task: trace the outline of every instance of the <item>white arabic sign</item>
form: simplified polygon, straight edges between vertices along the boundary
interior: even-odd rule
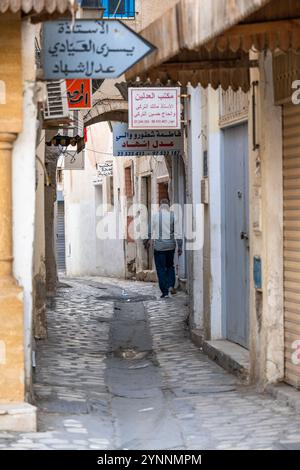
[[[97,173],[93,176],[93,180],[92,181],[94,185],[99,185],[103,183],[103,177],[99,175],[99,174],[98,170]]]
[[[99,164],[98,162],[97,167],[97,169],[99,176],[113,176],[113,162],[109,161],[104,162],[106,163]]]
[[[181,130],[129,130],[127,124],[121,123],[113,123],[113,156],[135,156],[158,155],[168,155],[175,156],[183,154],[183,139]]]
[[[78,20],[74,22],[70,20],[45,22],[43,26],[43,62],[44,78],[48,80],[54,79],[113,78],[118,77],[140,60],[154,50],[153,46],[132,30],[118,20]]]
[[[129,111],[129,129],[181,129],[180,88],[176,87],[141,88],[129,88],[128,93],[129,101],[128,105]]]

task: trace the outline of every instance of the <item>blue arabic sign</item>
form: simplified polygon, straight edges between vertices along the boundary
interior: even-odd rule
[[[182,130],[129,130],[127,123],[113,123],[113,155],[121,157],[124,156],[132,156],[163,155],[178,156],[183,154],[183,135]]]
[[[45,22],[43,26],[43,58],[44,78],[48,80],[55,79],[96,78],[100,79],[109,78],[117,78],[136,63],[154,50],[153,46],[121,22],[117,20],[76,20],[75,22],[67,21],[57,21]]]

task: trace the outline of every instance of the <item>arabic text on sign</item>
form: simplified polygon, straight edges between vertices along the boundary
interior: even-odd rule
[[[77,79],[73,80],[66,80],[67,96],[68,100],[68,105],[70,109],[89,109],[92,105],[91,101],[92,95],[92,87],[90,79]]]
[[[180,129],[180,88],[178,87],[170,88],[161,88],[129,88],[129,129]]]
[[[154,155],[180,155],[183,150],[183,145],[182,130],[153,130],[133,131],[129,130],[127,124],[116,124],[113,125],[113,140],[114,146],[113,151],[115,156],[131,156]]]
[[[134,32],[117,20],[77,20],[73,25],[71,21],[62,21],[44,22],[44,28],[43,41],[45,78],[49,79],[66,78],[114,78],[119,76],[131,66],[143,57],[152,51],[153,47]]]

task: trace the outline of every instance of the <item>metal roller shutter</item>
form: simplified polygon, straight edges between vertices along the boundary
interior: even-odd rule
[[[65,271],[65,233],[64,210],[64,202],[60,200],[57,204],[57,237],[56,242],[57,258],[57,262],[58,270]]]
[[[290,384],[296,387],[300,387],[300,373],[299,364],[294,364],[292,358],[295,348],[294,342],[300,340],[300,106],[289,104],[283,106],[283,190],[284,240],[284,320],[285,342],[285,381]]]

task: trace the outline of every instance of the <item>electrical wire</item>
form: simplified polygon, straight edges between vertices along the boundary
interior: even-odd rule
[[[37,147],[42,143],[45,138],[45,132],[44,134],[40,141],[38,142]]]
[[[96,154],[100,154],[105,155],[113,156],[113,153],[104,152],[93,150],[94,149],[85,148],[84,150],[96,153]]]
[[[51,180],[46,168],[45,164],[44,163],[37,154],[36,156],[35,154],[36,159],[38,160],[41,165],[43,169],[46,180],[46,186],[50,186],[51,182]]]

